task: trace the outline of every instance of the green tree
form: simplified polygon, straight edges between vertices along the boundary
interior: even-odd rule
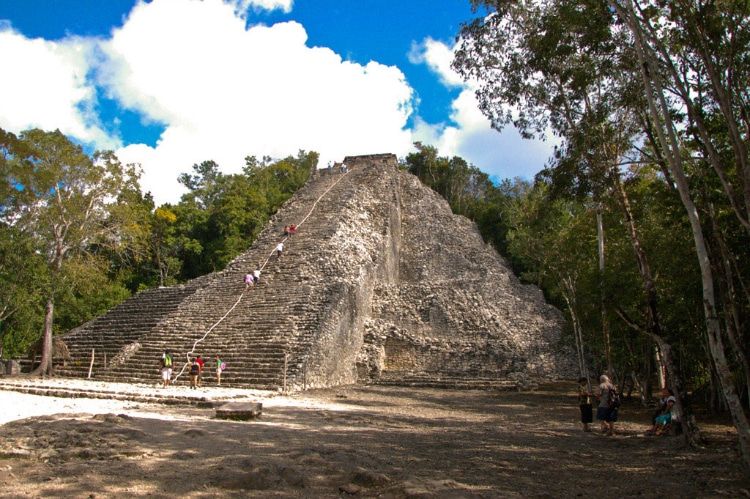
[[[24,144],[13,134],[0,129],[0,213],[2,217],[0,224],[0,285],[0,349],[11,355],[17,355],[29,343],[22,338],[14,338],[11,333],[14,329],[14,316],[20,316],[20,323],[24,323],[23,319],[33,316],[32,310],[46,279],[40,256],[34,250],[33,240],[15,227],[13,223],[15,219],[11,205],[17,189],[13,186],[11,172],[16,156],[24,151]],[[33,320],[28,320],[23,337],[28,336],[28,332],[35,330]]]
[[[189,189],[177,205],[163,208],[169,210],[176,217],[169,227],[169,238],[161,237],[162,249],[168,252],[172,268],[176,269],[177,259],[180,263],[180,279],[184,280],[222,269],[234,258],[248,248],[273,214],[307,181],[312,165],[317,164],[318,153],[299,151],[296,157],[291,156],[277,161],[267,157],[259,161],[254,157],[248,157],[242,174],[226,175],[220,172],[219,165],[210,160],[193,166],[193,174],[181,174],[178,180]]]
[[[47,280],[43,259],[34,249],[33,241],[24,234],[5,224],[0,224],[0,281],[2,285],[0,289],[0,349],[11,356],[20,354],[30,342],[23,339],[36,329],[34,320],[29,320],[34,314],[35,305],[40,301],[40,294]],[[24,333],[17,338],[10,333],[23,323]]]
[[[564,141],[546,175],[554,187],[581,196],[591,195],[598,207],[605,196],[613,196],[618,202],[638,267],[644,293],[647,313],[641,322],[620,313],[627,324],[653,338],[658,344],[670,373],[671,381],[680,396],[685,397],[683,378],[671,356],[672,347],[665,339],[655,278],[623,180],[622,167],[638,158],[635,146],[645,125],[637,110],[643,98],[634,91],[633,78],[638,69],[627,33],[618,26],[613,10],[600,1],[573,2],[559,0],[546,4],[523,2],[473,2],[497,10],[491,15],[473,22],[462,30],[463,42],[453,65],[466,77],[482,82],[477,93],[481,109],[498,129],[512,122],[527,137],[549,128]],[[602,322],[608,360],[609,352],[606,289],[602,279]],[[601,280],[605,275],[603,233],[600,229],[599,236]],[[686,438],[692,440],[695,434],[694,426],[687,424]]]
[[[586,331],[594,328],[586,323],[587,303],[591,301],[584,296],[591,287],[584,284],[596,274],[596,249],[592,242],[596,240],[594,225],[584,205],[574,200],[551,199],[548,186],[538,182],[534,186],[522,184],[520,194],[507,204],[505,213],[509,227],[507,234],[508,249],[515,259],[521,260],[525,269],[521,277],[542,287],[552,301],[558,303],[566,313],[572,326],[574,341],[578,352],[580,373],[588,377],[587,358],[587,346],[591,337]]]
[[[607,0],[629,32],[639,67],[639,78],[646,101],[657,159],[666,165],[689,219],[701,275],[706,338],[711,358],[738,435],[745,463],[750,468],[750,426],[735,387],[732,370],[725,351],[720,306],[722,300],[714,271],[715,256],[706,237],[708,223],[702,215],[695,189],[707,172],[699,164],[704,163],[712,167],[739,222],[750,231],[750,166],[747,155],[748,134],[747,129],[747,57],[750,39],[750,28],[747,4],[734,1],[696,5],[689,2],[666,3]],[[742,185],[743,195],[736,195],[734,185]],[[691,172],[700,172],[699,178],[691,177]]]
[[[154,259],[154,263],[158,273],[158,285],[161,286],[172,284],[172,278],[179,274],[181,267],[181,262],[176,257],[177,236],[175,233],[174,225],[177,220],[177,215],[166,206],[162,206],[154,211],[151,221],[150,232],[150,249]]]
[[[36,373],[47,374],[52,372],[52,343],[55,303],[64,285],[63,279],[76,274],[67,272],[73,261],[80,257],[96,258],[95,249],[103,247],[115,248],[121,245],[128,225],[123,220],[111,217],[118,195],[124,190],[138,190],[138,175],[134,166],[123,166],[111,152],[98,153],[91,158],[59,131],[50,132],[34,129],[21,133],[20,138],[25,147],[10,160],[9,176],[12,189],[3,213],[3,222],[12,226],[34,241],[34,246],[44,257],[49,279],[43,291],[45,306],[42,359]]]
[[[447,200],[454,212],[476,221],[480,218],[487,208],[485,201],[489,196],[496,194],[495,189],[487,174],[481,171],[473,165],[469,165],[463,158],[456,156],[452,158],[440,157],[435,147],[416,142],[414,145],[418,152],[408,154],[404,161],[407,171],[419,177],[422,182],[429,186]]]

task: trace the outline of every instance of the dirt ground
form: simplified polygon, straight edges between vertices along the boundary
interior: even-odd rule
[[[150,497],[154,498],[275,497],[449,498],[582,497],[750,497],[750,476],[743,469],[735,431],[728,421],[698,417],[705,443],[699,448],[685,448],[681,436],[644,436],[650,420],[649,411],[625,400],[615,438],[602,434],[596,425],[591,433],[581,431],[574,383],[558,383],[533,392],[464,391],[361,386],[310,392],[298,396],[318,403],[264,404],[263,414],[256,420],[241,422],[215,419],[213,409],[143,404],[121,414],[58,414],[12,421],[0,426],[0,498],[60,497],[89,498]]]

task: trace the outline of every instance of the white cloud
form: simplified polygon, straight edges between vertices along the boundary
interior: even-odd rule
[[[451,121],[456,124],[428,124],[416,119],[415,139],[435,146],[441,156],[460,156],[483,171],[499,179],[517,177],[530,179],[543,167],[553,150],[554,141],[526,140],[511,126],[500,132],[492,129],[488,120],[480,111],[475,95],[475,87],[469,82],[464,82],[450,67],[453,57],[454,48],[429,38],[413,46],[410,55],[410,61],[416,64],[425,64],[435,73],[446,87],[462,89],[459,95],[452,103]]]
[[[266,11],[280,10],[286,13],[290,12],[292,10],[293,0],[232,0],[235,4],[238,12],[244,12],[249,9],[258,10],[268,10]]]
[[[226,174],[239,172],[247,155],[282,157],[304,149],[321,153],[321,164],[350,155],[393,152],[401,157],[412,150],[415,139],[436,146],[442,156],[460,155],[486,172],[501,177],[520,175],[529,177],[541,168],[551,147],[521,140],[513,129],[498,135],[478,110],[472,90],[451,71],[452,47],[428,38],[410,53],[412,62],[427,65],[446,87],[462,89],[452,106],[451,123],[429,124],[414,115],[415,95],[400,68],[372,62],[363,65],[347,61],[326,47],[308,47],[306,29],[297,22],[247,26],[248,9],[291,9],[293,0],[155,0],[137,3],[122,24],[105,39],[66,38],[58,42],[28,39],[6,27],[0,27],[0,49],[6,77],[0,79],[0,127],[16,132],[32,127],[56,129],[100,149],[115,148],[120,160],[143,165],[143,191],[151,191],[158,203],[178,201],[183,190],[176,180],[181,172],[190,172],[192,165],[212,158]],[[143,118],[146,123],[157,123],[165,129],[154,146],[136,143],[121,148],[117,137],[109,136],[96,114],[97,90]],[[405,129],[409,117],[416,122],[412,130]]]
[[[60,42],[30,40],[9,30],[0,32],[0,53],[19,78],[0,79],[0,126],[16,132],[35,126],[48,130],[59,128],[70,136],[99,148],[118,148],[117,138],[108,137],[95,122],[96,88],[90,76],[108,97],[142,116],[144,121],[162,125],[165,129],[154,147],[137,143],[115,150],[122,161],[143,165],[142,189],[153,192],[156,202],[177,201],[182,190],[176,180],[180,172],[189,172],[193,164],[210,159],[217,161],[225,173],[239,172],[247,155],[282,157],[302,149],[319,151],[323,163],[349,155],[388,152],[402,155],[411,148],[411,133],[403,129],[412,110],[413,91],[398,68],[373,62],[363,65],[346,61],[329,49],[307,47],[307,32],[296,22],[247,27],[243,8],[291,9],[292,1],[155,0],[136,4],[121,27],[114,30],[110,39],[65,39]]]
[[[102,130],[95,112],[96,92],[91,82],[87,81],[87,61],[92,55],[95,45],[83,39],[71,38],[59,43],[50,42],[40,39],[28,39],[6,26],[0,32],[0,56],[3,62],[3,76],[0,80],[0,127],[11,131],[18,132],[34,127],[49,130],[60,129],[63,133],[76,137],[83,142],[100,144],[107,147],[113,147],[118,143]]]
[[[409,54],[409,60],[414,64],[426,64],[433,72],[439,76],[441,82],[448,87],[465,87],[466,85],[460,76],[450,68],[454,55],[454,50],[443,43],[427,37],[421,44],[413,43]]]
[[[411,147],[411,135],[403,130],[411,110],[412,91],[400,69],[371,62],[365,66],[345,61],[328,48],[308,48],[305,29],[296,22],[247,27],[231,6],[217,0],[176,2],[167,0],[155,0],[148,4],[140,4],[133,10],[122,28],[115,31],[104,47],[109,62],[102,72],[102,82],[120,102],[150,119],[165,124],[166,130],[153,150],[147,151],[141,146],[131,146],[117,152],[121,159],[140,163],[144,166],[143,189],[152,191],[158,201],[176,200],[175,192],[164,193],[162,185],[176,185],[177,174],[204,160],[215,159],[225,173],[239,172],[247,155],[278,157],[296,153],[300,149],[319,151],[323,162],[350,154],[389,152],[402,154]]]

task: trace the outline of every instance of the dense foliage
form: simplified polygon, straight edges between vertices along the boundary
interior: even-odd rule
[[[433,147],[417,144],[419,151],[405,157],[405,167],[448,200],[454,211],[475,221],[485,240],[500,248],[521,278],[542,287],[548,299],[567,314],[571,335],[574,323],[581,328],[585,337],[587,364],[596,372],[607,371],[602,325],[600,283],[597,249],[596,205],[591,197],[575,198],[555,195],[549,183],[541,179],[533,183],[521,179],[507,180],[494,184],[473,166],[466,167],[458,158],[441,158]],[[701,317],[694,312],[700,307],[700,280],[691,249],[689,229],[674,194],[653,171],[643,167],[629,176],[626,186],[638,219],[642,222],[644,246],[648,247],[658,279],[657,285],[666,301],[663,317],[669,338],[680,344],[679,356],[692,361],[684,365],[692,388],[703,386],[711,377],[702,360],[706,356],[702,344],[696,337],[700,333]],[[603,277],[610,307],[607,319],[611,322],[615,374],[624,377],[633,375],[640,380],[653,373],[650,363],[651,343],[618,317],[616,309],[632,317],[640,318],[644,300],[640,277],[628,236],[615,199],[605,196],[603,208],[607,264]],[[464,182],[469,171],[483,179],[482,189],[465,189],[461,206],[454,202],[441,185]],[[424,167],[429,163],[433,165],[433,173]]]
[[[194,165],[190,174],[184,173],[177,180],[188,189],[179,202],[156,207],[150,194],[141,194],[138,169],[133,165],[122,165],[111,152],[98,152],[90,156],[60,133],[29,130],[19,136],[0,130],[0,325],[0,342],[4,356],[24,355],[29,346],[48,332],[50,336],[64,332],[97,316],[143,288],[177,284],[225,267],[230,260],[248,248],[270,217],[307,179],[318,154],[303,152],[280,160],[248,158],[241,174],[225,175],[213,160]]]
[[[509,232],[510,241],[522,236],[520,246],[509,245],[509,250],[526,252],[525,264],[562,295],[575,332],[582,370],[587,366],[586,351],[604,359],[593,364],[596,371],[625,375],[649,388],[653,361],[684,403],[692,390],[705,385],[715,401],[727,406],[737,428],[744,459],[750,466],[750,428],[741,403],[750,388],[750,364],[747,358],[747,330],[750,296],[747,290],[750,195],[748,72],[747,59],[750,46],[750,12],[744,2],[659,2],[648,0],[554,0],[542,3],[531,0],[473,0],[474,6],[486,8],[490,14],[463,26],[453,66],[465,79],[477,82],[479,107],[497,130],[512,123],[525,136],[552,133],[562,141],[549,167],[538,177],[528,202],[541,203],[541,212],[534,205],[523,207]],[[576,218],[594,213],[596,231],[592,236],[576,227]],[[564,235],[568,231],[589,238],[590,247]],[[697,434],[691,426],[688,404],[684,404],[689,439]]]

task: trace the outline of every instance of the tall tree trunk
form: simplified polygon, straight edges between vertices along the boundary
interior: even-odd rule
[[[654,352],[653,354],[656,365],[657,371],[657,375],[660,391],[666,387],[666,368],[663,356],[657,345],[655,343],[654,348]]]
[[[659,65],[652,57],[630,0],[625,9],[613,0],[609,0],[609,4],[618,11],[628,25],[634,37],[636,53],[641,64],[641,76],[649,108],[658,138],[689,219],[701,274],[703,293],[703,304],[709,350],[727,404],[735,427],[738,433],[739,441],[746,467],[750,468],[750,426],[733,383],[732,376],[727,363],[723,343],[719,318],[717,312],[712,269],[698,211],[691,196],[687,179],[680,155],[680,144],[677,138],[674,125],[658,73]]]
[[[574,337],[578,358],[580,375],[588,378],[588,371],[585,356],[585,351],[581,326],[575,308],[576,297],[575,286],[570,276],[564,277],[558,274],[561,283],[562,293],[564,299],[567,305],[570,314],[574,332]]]
[[[678,366],[673,362],[670,345],[663,337],[658,301],[658,295],[646,252],[641,243],[638,229],[627,194],[622,183],[618,170],[615,166],[612,170],[615,195],[623,211],[628,234],[634,251],[646,298],[648,313],[648,321],[644,328],[639,328],[647,335],[655,340],[663,359],[663,364],[667,369],[677,400],[678,411],[682,416],[685,439],[690,445],[694,445],[700,438],[699,431],[689,404],[688,395],[684,387],[682,374]]]
[[[53,352],[52,343],[53,333],[54,301],[52,293],[47,300],[45,310],[45,315],[42,350],[42,355],[40,365],[31,374],[43,376],[52,374],[52,368]]]
[[[724,275],[726,289],[722,295],[724,296],[723,305],[727,336],[733,349],[735,355],[742,366],[745,374],[745,382],[748,393],[748,400],[750,400],[750,364],[741,343],[738,332],[742,328],[741,324],[740,313],[737,306],[737,296],[734,285],[734,277],[732,269],[732,260],[730,251],[725,241],[714,210],[712,205],[710,211],[713,228],[713,235],[718,245],[721,256],[720,260],[724,269],[725,277]]]
[[[643,381],[642,385],[643,389],[641,395],[642,405],[647,406],[650,401],[653,392],[652,383],[653,368],[654,362],[653,351],[657,350],[654,346],[654,342],[650,339],[649,339],[643,364]]]
[[[50,288],[48,292],[45,310],[45,316],[43,338],[42,359],[40,365],[32,374],[43,376],[53,374],[53,334],[54,304],[57,291],[56,290],[61,272],[64,252],[62,241],[60,238],[55,247],[55,254],[49,263],[52,270]]]
[[[598,201],[596,209],[597,232],[599,263],[599,272],[600,302],[602,322],[602,330],[604,339],[607,368],[608,373],[612,374],[611,342],[609,326],[607,317],[606,298],[606,290],[604,278],[605,266],[604,237],[602,210],[602,203]]]
[[[165,269],[165,265],[162,261],[161,258],[158,258],[159,283],[160,288],[164,286],[165,279],[165,275],[168,271]]]

